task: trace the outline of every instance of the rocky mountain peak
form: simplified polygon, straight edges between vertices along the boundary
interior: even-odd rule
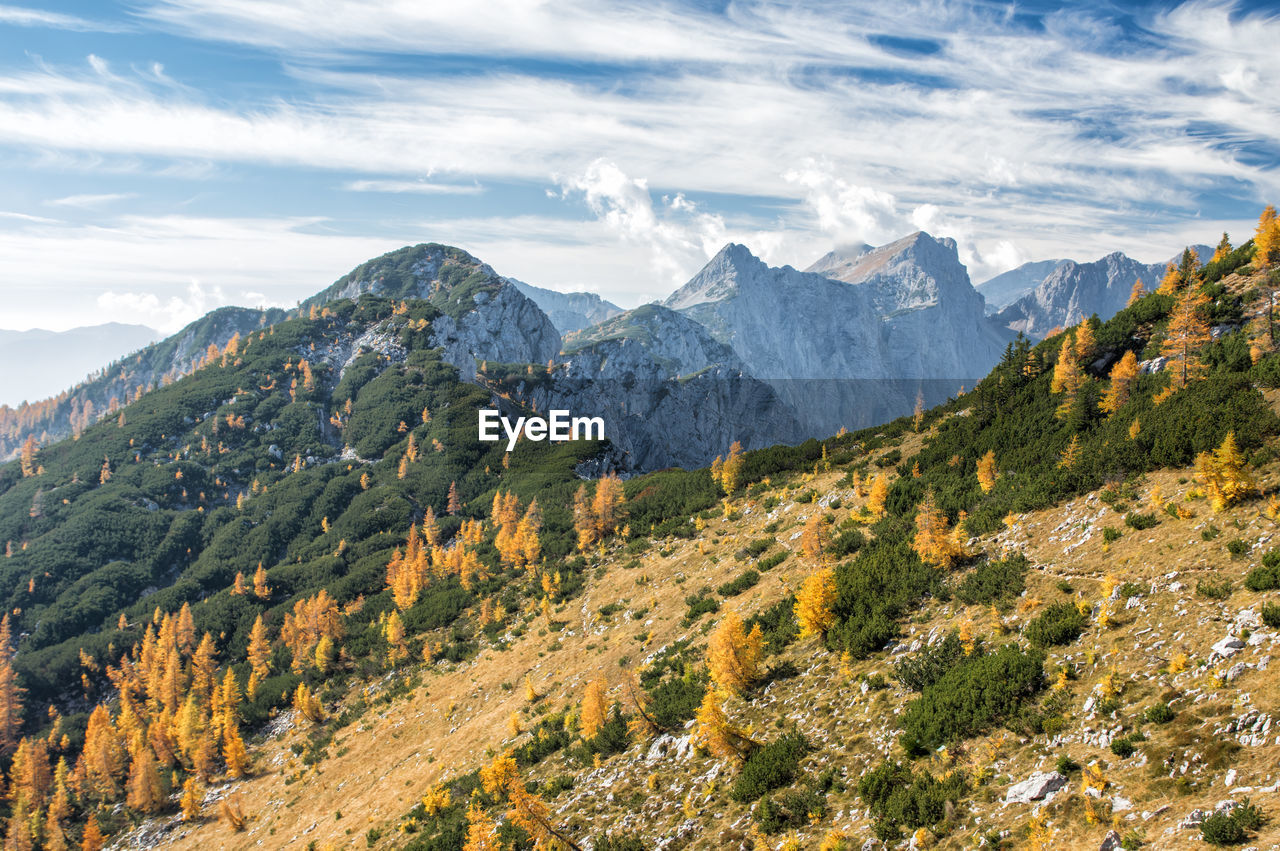
[[[806,271],[851,284],[867,287],[881,315],[891,315],[897,312],[954,303],[968,307],[979,301],[964,266],[959,260],[956,241],[950,238],[935,238],[922,230],[892,242],[851,256],[848,250],[831,252],[808,267]]]

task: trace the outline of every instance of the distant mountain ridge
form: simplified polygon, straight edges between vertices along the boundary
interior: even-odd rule
[[[0,403],[15,406],[22,402],[43,399],[67,389],[116,358],[139,349],[161,338],[160,332],[139,324],[106,323],[101,325],[78,327],[63,331],[36,329],[25,331],[0,330]]]
[[[573,292],[565,293],[532,285],[513,278],[507,278],[523,294],[533,300],[548,317],[559,333],[564,335],[593,326],[623,312],[622,308],[593,293],[585,292]]]
[[[990,292],[1006,302],[994,314],[994,319],[1001,327],[1025,334],[1033,340],[1040,340],[1056,327],[1069,327],[1095,314],[1104,321],[1126,306],[1136,280],[1140,280],[1148,291],[1157,287],[1165,274],[1166,263],[1144,264],[1118,251],[1091,262],[1083,263],[1072,260],[1046,261],[1025,264],[978,286],[978,292]],[[1206,245],[1193,246],[1202,264],[1210,258],[1214,250]],[[1018,287],[1025,287],[1022,294],[1015,296]]]

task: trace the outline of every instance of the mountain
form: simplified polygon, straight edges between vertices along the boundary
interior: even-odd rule
[[[1041,339],[1054,327],[1069,327],[1094,314],[1103,319],[1109,318],[1126,305],[1136,280],[1141,280],[1148,291],[1156,288],[1164,276],[1167,263],[1144,264],[1116,251],[1096,261],[1084,263],[1068,260],[1025,264],[980,286],[980,292],[993,285],[1004,288],[1012,282],[1030,283],[1047,262],[1054,264],[1041,279],[1030,287],[1028,292],[1009,302],[994,314],[994,320],[1002,327],[1025,334],[1033,340]],[[1190,247],[1197,252],[1202,264],[1212,256],[1213,249],[1203,245]],[[1176,264],[1182,255],[1177,256],[1168,261]]]
[[[1060,260],[1031,261],[976,285],[977,291],[985,297],[987,313],[993,314],[1013,303],[1031,292],[1061,265],[1072,261]]]
[[[0,403],[15,406],[24,401],[34,401],[52,396],[74,384],[118,357],[146,346],[161,337],[157,331],[141,325],[107,323],[102,325],[81,327],[59,332],[36,329],[25,331],[0,330]]]
[[[531,285],[513,278],[508,278],[522,293],[534,301],[549,318],[560,334],[564,335],[587,328],[622,313],[623,309],[593,293],[579,292],[564,293]]]
[[[444,360],[459,368],[465,378],[486,360],[541,364],[556,354],[560,347],[560,336],[547,316],[509,280],[461,249],[432,243],[401,248],[362,264],[301,305],[303,309],[368,294],[393,299],[424,299],[445,314],[433,325],[432,343],[445,349]]]
[[[994,366],[1010,337],[984,319],[983,305],[958,258],[954,241],[917,233],[879,248],[829,253],[805,271],[769,267],[740,245],[728,244],[701,271],[662,303],[703,324],[714,337],[735,349],[752,375],[768,381],[795,410],[809,435],[829,434],[843,427],[860,427],[911,411],[918,395],[928,403],[940,402]]]

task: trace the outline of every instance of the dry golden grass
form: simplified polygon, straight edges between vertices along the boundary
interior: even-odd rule
[[[1253,707],[1280,715],[1280,682],[1271,671],[1249,670],[1229,685],[1213,678],[1226,667],[1202,664],[1238,613],[1262,597],[1244,590],[1241,579],[1262,551],[1232,558],[1225,546],[1230,539],[1280,541],[1259,500],[1213,516],[1204,500],[1186,499],[1194,484],[1189,469],[1151,475],[1131,507],[1144,512],[1147,489],[1157,484],[1165,501],[1194,510],[1188,519],[1161,514],[1157,527],[1137,532],[1092,494],[1053,509],[1018,517],[1014,528],[982,542],[992,554],[1010,545],[1033,560],[1024,600],[1040,601],[1001,613],[1004,624],[1019,630],[1047,604],[1065,599],[1098,606],[1104,584],[1136,583],[1145,589],[1135,609],[1112,600],[1105,627],[1095,618],[1077,643],[1051,650],[1046,668],[1053,683],[1058,666],[1070,665],[1062,741],[1028,740],[1001,729],[925,760],[935,774],[961,768],[982,781],[959,811],[960,827],[937,842],[939,849],[971,848],[988,830],[1010,830],[1011,847],[1024,847],[1033,806],[1001,803],[1010,784],[1051,768],[1062,754],[1099,771],[1107,786],[1099,800],[1084,797],[1079,773],[1042,811],[1041,832],[1054,848],[1096,848],[1107,830],[1141,830],[1150,848],[1203,848],[1197,829],[1166,832],[1191,811],[1236,795],[1222,784],[1229,768],[1271,820],[1250,844],[1263,848],[1280,843],[1280,794],[1260,791],[1280,779],[1279,717],[1266,746],[1233,748],[1215,728]],[[746,567],[732,556],[771,520],[756,505],[742,501],[740,520],[715,518],[696,541],[655,542],[637,568],[623,569],[632,557],[619,551],[599,562],[605,571],[552,617],[568,623],[560,633],[545,633],[545,618],[536,617],[506,651],[487,648],[467,664],[416,669],[424,685],[410,697],[370,708],[361,721],[342,730],[319,768],[305,771],[289,748],[306,734],[297,729],[255,753],[262,773],[236,787],[250,820],[241,834],[218,822],[201,823],[173,844],[182,847],[362,847],[368,827],[385,830],[379,847],[396,847],[407,839],[395,830],[405,813],[438,781],[476,767],[510,742],[511,715],[529,719],[525,677],[537,688],[540,706],[576,705],[587,682],[603,672],[617,700],[626,670],[649,653],[688,635],[700,644],[711,614],[684,628],[685,595],[732,579]],[[883,655],[846,664],[811,639],[796,643],[770,663],[789,663],[799,672],[728,706],[731,717],[761,739],[771,739],[792,722],[820,748],[803,765],[811,775],[833,766],[847,778],[847,787],[828,796],[827,815],[800,832],[769,838],[775,848],[791,836],[804,848],[816,848],[834,828],[860,840],[872,834],[853,787],[859,774],[896,752],[897,714],[912,696],[891,681],[891,661]],[[574,772],[575,787],[549,802],[576,837],[593,835],[631,815],[650,839],[674,834],[693,818],[688,848],[731,848],[750,841],[748,809],[727,799],[732,769],[700,755],[683,764],[645,763],[643,747],[635,746],[594,769],[568,764],[563,753],[548,758],[531,773],[538,780]],[[1113,728],[1119,721],[1084,715],[1083,702],[1108,679],[1119,691],[1119,718],[1127,720],[1157,701],[1171,700],[1179,715],[1168,725],[1142,724],[1147,765],[1138,756],[1124,760],[1083,734]],[[989,644],[1018,638],[1000,635],[992,609],[931,600],[903,626],[907,643],[964,623]],[[748,591],[726,602],[750,614],[792,591],[814,566],[796,552]],[[774,513],[780,545],[797,551],[802,522],[822,507],[784,500]],[[842,470],[805,481],[822,496],[838,491],[845,504],[834,515],[842,520],[861,502],[836,485]],[[1222,602],[1196,595],[1199,579],[1231,578],[1236,590]],[[1201,760],[1182,787],[1158,766],[1168,757],[1176,768],[1194,752]],[[858,679],[875,673],[890,679],[888,689],[864,691]],[[1269,648],[1249,647],[1233,660],[1257,663]],[[1180,653],[1190,658],[1186,671],[1169,674],[1169,663]],[[1122,538],[1105,545],[1103,526],[1122,528]],[[598,609],[613,602],[625,607],[606,622]],[[1110,813],[1115,795],[1132,802],[1132,810]],[[908,456],[921,437],[909,434],[901,450]],[[1201,536],[1211,523],[1222,532],[1210,541]],[[1269,470],[1262,483],[1270,489],[1276,476]]]

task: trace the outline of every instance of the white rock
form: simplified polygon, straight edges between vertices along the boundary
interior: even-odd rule
[[[1067,777],[1055,771],[1034,774],[1026,780],[1012,786],[1006,794],[1005,803],[1027,803],[1044,798],[1048,794],[1062,788],[1067,782]]]
[[[1236,636],[1229,635],[1212,646],[1212,651],[1223,658],[1228,658],[1236,654],[1247,645]]]

